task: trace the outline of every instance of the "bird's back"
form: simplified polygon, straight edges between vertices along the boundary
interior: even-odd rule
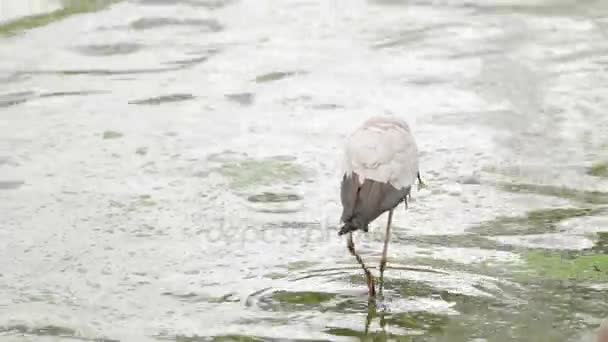
[[[367,121],[349,137],[346,145],[344,157],[344,171],[341,189],[341,197],[343,208],[342,221],[346,224],[340,232],[341,234],[358,229],[367,231],[367,225],[385,211],[392,209],[406,198],[418,175],[418,157],[417,147],[408,125],[403,121],[395,118],[383,117],[373,117]]]
[[[410,187],[415,182],[418,172],[418,152],[416,143],[406,122],[399,119],[388,117],[374,117],[368,120],[349,137],[346,145],[344,159],[344,170],[346,174],[354,172],[358,174],[362,183],[366,179],[389,183],[398,188]]]

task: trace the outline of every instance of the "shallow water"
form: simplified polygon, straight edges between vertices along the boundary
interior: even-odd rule
[[[61,8],[61,2],[56,0],[28,0],[26,1],[5,1],[0,4],[0,23],[5,23],[9,21],[16,20],[24,17],[29,16],[52,12]]]
[[[13,341],[98,340],[120,341],[325,340],[476,341],[587,341],[601,320],[608,315],[608,179],[605,171],[608,160],[608,4],[602,0],[340,1],[137,0],[133,1],[61,2],[64,9],[0,24],[0,97],[0,338]],[[408,210],[396,210],[384,299],[368,304],[363,274],[337,234],[339,214],[339,158],[344,137],[369,115],[394,114],[410,122],[421,151],[421,173],[428,186],[415,192]],[[368,234],[356,235],[356,245],[377,274],[385,216],[380,217]]]

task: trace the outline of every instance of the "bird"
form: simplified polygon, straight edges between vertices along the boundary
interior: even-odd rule
[[[343,171],[341,183],[341,192],[342,214],[340,219],[343,224],[338,233],[339,237],[347,233],[347,248],[363,269],[367,282],[369,297],[376,297],[374,278],[355,248],[353,240],[353,232],[359,230],[368,233],[368,225],[382,214],[388,211],[388,218],[380,263],[379,292],[382,296],[383,278],[387,260],[387,251],[390,238],[393,211],[403,201],[407,210],[408,198],[411,194],[411,189],[417,179],[420,186],[424,185],[420,176],[417,145],[410,128],[404,120],[390,116],[375,116],[368,119],[347,138],[343,155]]]

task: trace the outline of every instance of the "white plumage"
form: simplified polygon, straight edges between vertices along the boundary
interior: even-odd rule
[[[369,119],[348,138],[344,156],[344,172],[348,174],[355,172],[360,176],[359,180],[362,184],[366,178],[380,182],[389,183],[398,189],[409,187],[415,183],[418,173],[418,149],[414,138],[406,122],[397,118],[385,117],[374,117]]]

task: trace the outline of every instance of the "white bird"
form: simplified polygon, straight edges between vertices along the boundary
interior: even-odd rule
[[[375,296],[375,287],[373,277],[355,250],[351,232],[357,230],[368,231],[368,225],[384,212],[389,211],[382,257],[380,263],[380,294],[382,293],[383,275],[386,264],[386,257],[390,233],[391,222],[394,208],[404,201],[407,209],[407,198],[416,180],[422,185],[419,172],[418,161],[418,150],[413,136],[406,122],[397,118],[385,117],[371,117],[347,139],[344,157],[344,171],[341,186],[341,200],[343,208],[341,220],[344,224],[340,230],[338,235],[348,234],[347,246],[350,252],[357,260],[365,272],[370,296]]]

